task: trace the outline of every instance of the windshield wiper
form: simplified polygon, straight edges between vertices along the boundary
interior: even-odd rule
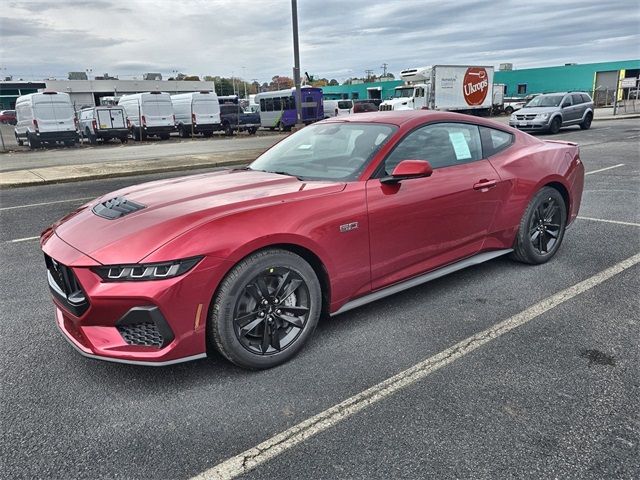
[[[284,171],[267,171],[270,173],[289,176],[294,177],[301,181],[304,181],[304,178]]]

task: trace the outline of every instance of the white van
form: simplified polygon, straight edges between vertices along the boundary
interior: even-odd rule
[[[78,141],[77,122],[69,94],[51,91],[46,91],[41,93],[34,93],[18,97],[16,101],[16,111],[17,121],[15,129],[15,135],[17,143],[22,146],[26,140],[31,148],[38,148],[44,143],[64,142],[66,146],[72,146]]]
[[[79,114],[79,131],[88,139],[91,144],[96,144],[98,139],[105,141],[116,138],[120,139],[122,143],[128,142],[129,129],[124,107],[116,106],[99,106],[97,107],[90,107],[82,109]]]
[[[353,113],[353,101],[348,99],[344,100],[323,100],[325,117],[328,118],[343,115],[348,115]]]
[[[202,91],[172,95],[171,99],[174,111],[176,124],[180,137],[184,138],[190,137],[192,133],[200,133],[207,137],[211,136],[215,130],[221,130],[220,108],[216,92]]]
[[[170,94],[163,92],[148,92],[128,95],[124,95],[118,100],[118,105],[124,107],[131,126],[133,136],[135,140],[143,140],[148,136],[158,136],[162,139],[168,139],[171,132],[175,130],[175,119]]]

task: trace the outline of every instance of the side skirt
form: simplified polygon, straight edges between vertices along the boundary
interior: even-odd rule
[[[481,253],[446,266],[392,285],[353,300],[348,302],[330,316],[334,316],[375,301],[436,279],[447,275],[470,266],[477,265],[512,252],[512,248]]]

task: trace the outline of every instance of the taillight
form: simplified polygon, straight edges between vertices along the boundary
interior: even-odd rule
[[[143,126],[146,126],[146,119],[144,115],[142,115],[141,118],[141,122]]]
[[[196,124],[196,114],[194,113],[192,113],[192,123],[195,124]]]
[[[92,124],[94,131],[97,130],[97,123],[95,119],[94,121],[93,119]]]
[[[336,107],[335,112],[335,116],[338,116],[339,111],[338,110]]]
[[[36,131],[36,132],[40,132],[39,131],[38,123],[36,119],[33,119],[33,124]]]
[[[77,117],[74,117],[74,124],[77,131],[79,128],[79,122]]]

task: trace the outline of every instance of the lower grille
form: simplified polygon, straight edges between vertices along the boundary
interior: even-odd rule
[[[524,114],[526,115],[519,114],[521,115],[516,115],[516,119],[519,120],[532,120],[536,118],[536,114]]]
[[[129,325],[118,325],[117,328],[124,340],[130,345],[156,347],[158,348],[162,347],[164,343],[164,339],[157,326],[154,322],[145,322]]]
[[[390,111],[392,110],[392,106],[390,105],[380,105],[379,110],[382,111]]]

